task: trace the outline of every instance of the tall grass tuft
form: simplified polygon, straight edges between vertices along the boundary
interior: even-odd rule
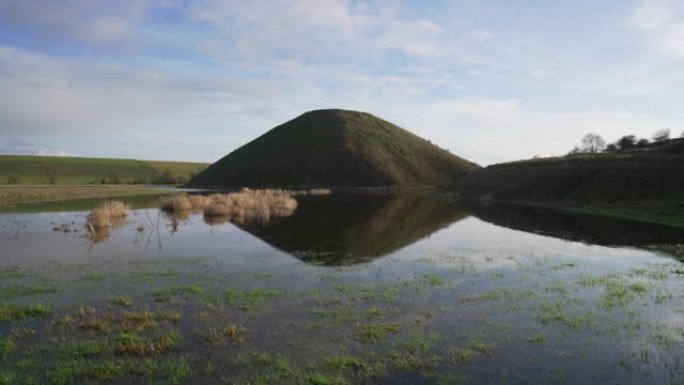
[[[112,200],[104,202],[93,210],[87,217],[86,222],[87,233],[90,238],[97,241],[107,237],[111,227],[116,227],[122,225],[129,212],[129,209],[125,203],[117,200]]]
[[[268,222],[272,218],[279,217],[283,217],[291,215],[296,211],[298,204],[294,197],[294,193],[289,191],[268,189],[264,190],[258,190],[244,189],[239,192],[227,194],[214,194],[209,197],[209,204],[204,208],[203,213],[205,218],[210,218],[209,223],[213,220],[221,218],[229,220],[238,223],[242,223],[253,221]]]
[[[188,196],[186,195],[177,195],[170,197],[166,198],[162,201],[161,208],[163,211],[171,213],[179,213],[192,211],[193,206]]]

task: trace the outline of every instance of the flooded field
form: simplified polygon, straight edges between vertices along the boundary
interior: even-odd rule
[[[327,196],[301,196],[292,216],[235,222],[194,214],[173,218],[145,202],[103,238],[88,237],[84,228],[88,212],[81,207],[41,205],[38,212],[0,214],[0,384],[489,384],[493,383],[572,384],[680,384],[684,375],[684,265],[674,257],[681,254],[684,230],[594,217],[579,217],[533,209],[465,204],[443,195],[334,194]]]

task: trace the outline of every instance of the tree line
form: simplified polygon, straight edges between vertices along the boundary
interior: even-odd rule
[[[601,136],[591,133],[586,134],[582,139],[580,144],[575,146],[567,155],[588,154],[593,154],[607,152],[617,152],[627,150],[643,148],[655,145],[660,145],[668,142],[671,138],[671,129],[659,129],[651,136],[652,142],[645,138],[638,138],[633,135],[625,135],[613,143],[607,143]],[[684,131],[680,137],[684,139]]]

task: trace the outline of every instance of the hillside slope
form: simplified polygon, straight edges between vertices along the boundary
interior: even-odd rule
[[[207,165],[199,163],[156,161],[146,161],[127,159],[90,158],[74,157],[27,156],[0,155],[0,184],[48,184],[52,181],[58,185],[107,184],[120,184],[183,183],[203,169]]]
[[[376,187],[399,186],[403,187],[452,186],[456,181],[480,166],[458,157],[391,123],[366,113],[341,110],[318,110],[306,113],[269,131],[265,134],[231,153],[209,167],[190,182],[191,186],[258,187]]]
[[[684,225],[684,155],[681,151],[681,142],[674,142],[665,149],[637,153],[584,155],[569,157],[546,158],[492,165],[472,173],[462,180],[458,190],[462,196],[473,199],[514,202],[570,208],[577,211],[592,212],[627,218],[640,219],[669,224]]]

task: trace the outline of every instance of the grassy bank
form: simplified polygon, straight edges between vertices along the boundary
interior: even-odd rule
[[[62,185],[109,184],[177,184],[184,183],[207,166],[200,163],[134,160],[130,159],[116,159],[68,157],[23,156],[0,155],[0,184],[23,185],[41,185],[45,184]]]
[[[465,198],[488,201],[497,201],[547,207],[572,211],[679,226],[684,226],[684,153],[647,152],[623,154],[601,154],[537,159],[493,165],[470,174],[462,182],[459,191]]]
[[[24,205],[52,202],[95,199],[102,198],[110,198],[136,196],[147,195],[156,195],[171,194],[173,192],[147,186],[4,186],[0,188],[0,207],[5,208],[9,208]]]

